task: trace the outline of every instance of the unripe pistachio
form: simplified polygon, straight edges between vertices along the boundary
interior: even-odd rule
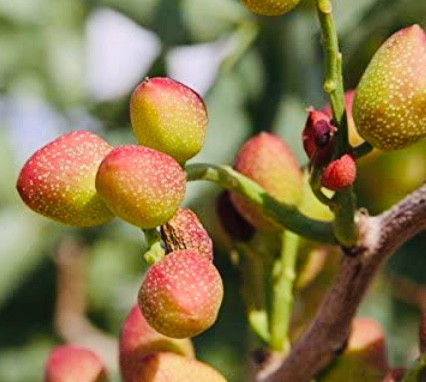
[[[318,380],[320,382],[339,382],[349,380],[368,382],[376,382],[382,380],[386,374],[389,368],[383,330],[380,324],[376,321],[370,318],[357,317],[353,321],[351,332],[346,350],[339,356],[335,362]]]
[[[193,250],[182,250],[170,253],[157,263],[150,267],[145,276],[138,295],[138,303],[143,315],[154,329],[163,334],[173,338],[184,338],[194,336],[208,329],[216,320],[223,296],[223,284],[219,273],[211,261]]]
[[[183,163],[197,154],[201,149],[203,145],[208,122],[207,112],[203,100],[195,91],[180,83],[169,78],[156,77],[147,79],[137,86],[130,100],[130,113],[132,126],[137,139],[140,144],[166,153],[174,158],[179,162]]]
[[[421,140],[413,145],[401,150],[386,152],[379,152],[378,150],[367,157],[358,161],[357,190],[358,195],[363,204],[371,213],[376,214],[380,213],[389,208],[423,184],[426,178],[426,140]]]
[[[426,34],[418,24],[401,30],[390,37],[378,50],[365,71],[357,88],[353,108],[353,115],[357,129],[361,136],[374,147],[384,150],[393,150],[405,147],[426,136]]]
[[[222,191],[218,196],[216,200],[216,211],[220,221],[221,225],[227,234],[233,239],[244,242],[248,241],[254,236],[255,232],[255,228],[246,220],[243,217],[236,209],[232,203],[229,191]]]
[[[302,181],[302,173],[293,154],[281,138],[272,134],[263,132],[247,140],[238,152],[234,165],[235,169],[256,182],[266,190],[269,194],[280,202],[286,203],[292,205],[297,205],[301,199]],[[262,215],[260,208],[252,204],[242,197],[232,192],[231,199],[235,207],[248,222],[259,229],[270,230],[274,229],[273,223]]]
[[[165,224],[161,228],[161,236],[166,245],[168,252],[187,249],[190,250],[195,250],[203,256],[210,260],[213,260],[213,246],[212,241],[208,233],[204,228],[195,213],[189,209],[180,207],[173,217]]]
[[[282,15],[290,11],[294,8],[299,4],[300,0],[242,0],[245,5],[254,13],[261,15],[268,16],[277,16]]]
[[[148,355],[141,363],[139,376],[130,382],[191,382],[226,382],[226,379],[217,371],[210,366],[197,360],[188,358],[173,353],[162,352]]]
[[[308,116],[302,135],[302,140],[304,149],[311,163],[315,165],[321,165],[328,162],[332,157],[334,149],[334,135],[337,129],[332,123],[331,116],[321,111],[316,110],[312,108],[308,108]]]
[[[101,161],[112,148],[108,143],[98,136],[87,131],[76,131],[61,136],[35,152],[24,165],[17,181],[17,190],[25,204],[35,212],[62,223],[80,227],[91,226],[105,223],[112,219],[113,215],[96,192],[95,183],[96,172]]]
[[[171,157],[161,152],[146,147],[134,145],[124,145],[116,148],[109,153],[100,164],[96,179],[96,189],[107,205],[117,216],[130,223],[145,229],[152,228],[166,223],[175,213],[184,196],[186,182],[184,172],[178,163]]]
[[[76,346],[70,345],[64,345],[54,349],[50,354],[45,367],[45,382],[107,382],[107,377],[105,367],[98,357],[90,350]]]
[[[171,352],[189,357],[194,357],[194,351],[192,343],[189,339],[174,339],[165,336],[159,333],[151,327],[141,313],[139,307],[136,305],[131,309],[122,326],[119,339],[119,359],[121,375],[124,381],[133,381],[137,380],[141,362],[147,355],[158,352]]]
[[[356,164],[354,159],[352,155],[348,154],[344,154],[343,156],[329,163],[324,169],[321,176],[321,184],[325,187],[331,190],[335,191],[339,191],[344,189],[350,186],[354,183],[356,176]]]

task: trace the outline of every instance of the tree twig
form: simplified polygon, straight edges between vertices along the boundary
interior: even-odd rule
[[[86,316],[86,279],[84,269],[84,248],[73,239],[67,238],[60,243],[55,259],[57,270],[57,297],[54,322],[56,330],[61,337],[67,342],[79,345],[87,348],[93,351],[101,357],[110,370],[117,370],[117,365],[118,353],[117,340],[93,326]]]
[[[426,184],[404,199],[387,212],[375,217],[358,214],[357,220],[360,233],[360,240],[357,246],[348,251],[343,257],[337,277],[322,303],[316,316],[310,326],[285,360],[270,370],[268,374],[260,373],[257,382],[274,382],[287,381],[308,382],[321,370],[328,365],[344,345],[348,337],[351,322],[364,295],[383,261],[391,255],[404,242],[426,228]]]

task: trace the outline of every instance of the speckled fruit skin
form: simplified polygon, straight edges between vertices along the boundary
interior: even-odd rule
[[[87,131],[76,131],[61,136],[35,152],[24,165],[17,180],[17,191],[26,205],[34,211],[49,218],[64,224],[81,227],[91,226],[105,223],[113,218],[113,214],[98,195],[95,186],[95,178],[98,167],[104,157],[112,150],[112,146],[98,136]]]
[[[349,154],[344,154],[343,156],[329,163],[324,169],[321,176],[321,184],[325,187],[331,190],[336,191],[342,190],[350,186],[354,183],[356,176],[356,164],[354,158]]]
[[[331,382],[354,381],[373,382],[382,381],[389,369],[389,365],[387,359],[386,345],[384,339],[384,333],[380,324],[373,319],[365,317],[358,317],[353,320],[352,329],[348,344],[346,350],[339,356],[335,362],[318,380],[320,382]]]
[[[51,352],[45,366],[45,382],[105,382],[108,380],[105,368],[103,364],[97,356],[90,350],[76,346],[70,345],[65,345],[56,348]]]
[[[212,262],[193,250],[174,251],[166,256],[162,260],[150,267],[145,276],[138,295],[138,304],[144,316],[152,327],[162,334],[174,338],[183,338],[195,336],[209,328],[216,320],[223,296],[223,284],[219,273]]]
[[[294,8],[299,4],[300,0],[241,0],[252,12],[260,15],[269,16],[277,16],[282,15],[290,11]]]
[[[165,336],[159,333],[151,327],[141,313],[139,307],[136,305],[131,309],[122,326],[119,339],[119,359],[121,375],[124,381],[133,381],[137,380],[140,369],[142,359],[148,355],[157,352],[171,352],[193,358],[194,356],[194,349],[192,343],[189,339],[173,339]]]
[[[208,260],[213,260],[213,243],[207,231],[206,231],[195,213],[189,209],[180,207],[173,217],[165,225],[161,226],[161,234],[162,238],[165,243],[168,252],[172,252],[178,250],[192,249],[197,251],[200,255],[205,256]]]
[[[107,205],[117,216],[132,224],[145,229],[152,228],[166,223],[175,213],[184,196],[186,182],[184,172],[178,163],[171,157],[158,151],[145,147],[134,145],[124,145],[116,148],[109,153],[100,164],[96,179],[96,189]]]
[[[226,379],[217,371],[208,365],[197,360],[183,357],[172,353],[163,352],[153,354],[145,358],[141,364],[141,371],[137,379],[130,381],[133,382],[214,382],[226,382]]]
[[[140,144],[166,153],[176,159],[179,163],[183,163],[197,154],[201,149],[203,145],[208,122],[207,112],[203,100],[195,91],[180,83],[169,78],[156,77],[148,78],[139,85],[134,91],[130,101],[130,114],[133,130]]]
[[[383,150],[393,150],[405,147],[426,136],[426,35],[420,26],[415,25],[401,30],[390,37],[378,50],[365,71],[357,88],[353,108],[354,121],[360,135],[374,147]]]
[[[288,147],[278,136],[268,133],[263,132],[245,142],[238,153],[234,164],[234,168],[263,187],[270,195],[279,201],[292,205],[297,205],[301,199],[302,181],[302,173],[294,156]],[[251,204],[243,198],[235,193],[231,193],[231,199],[234,205],[244,218],[255,227],[262,230],[273,230],[276,228],[271,221],[265,218],[258,207]]]

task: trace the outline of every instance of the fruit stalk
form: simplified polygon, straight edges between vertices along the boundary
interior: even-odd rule
[[[323,87],[326,93],[328,93],[330,98],[330,105],[332,110],[334,122],[338,128],[337,141],[337,154],[343,154],[348,146],[348,133],[345,113],[344,92],[342,70],[342,55],[339,49],[339,44],[332,13],[332,4],[330,0],[316,0],[317,9],[317,13],[321,28],[323,47],[325,58],[325,77]]]
[[[270,319],[270,346],[272,350],[286,353],[290,350],[289,331],[293,302],[293,287],[296,274],[296,263],[300,237],[289,231],[283,231],[282,235],[281,252],[280,256],[275,262],[273,268],[273,294],[272,309]]]
[[[340,157],[351,149],[349,144],[347,123],[346,119],[343,81],[342,70],[342,55],[339,49],[339,43],[332,13],[332,4],[330,0],[317,0],[316,3],[318,16],[321,28],[325,58],[325,65],[326,69],[324,85],[324,90],[329,94],[331,107],[335,124],[338,129],[336,136],[335,158]],[[358,231],[354,220],[356,203],[352,187],[342,192],[336,193],[335,201],[339,204],[333,211],[336,217],[335,228],[336,237],[341,244],[349,247],[355,245],[358,237]]]
[[[185,166],[187,181],[204,180],[215,182],[222,187],[233,191],[243,196],[249,201],[262,208],[262,212],[281,226],[295,233],[313,240],[328,243],[335,243],[336,241],[331,224],[323,221],[311,219],[304,215],[294,206],[278,202],[267,194],[265,190],[256,183],[228,166],[220,166],[208,164],[193,164]]]

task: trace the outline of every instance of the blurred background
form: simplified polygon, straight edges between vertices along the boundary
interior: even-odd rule
[[[238,1],[227,0],[0,0],[0,382],[41,382],[45,358],[52,347],[80,334],[73,326],[86,325],[100,342],[113,376],[117,380],[114,342],[124,318],[134,301],[144,269],[141,253],[143,242],[139,230],[116,220],[106,226],[81,230],[65,227],[38,216],[27,209],[16,195],[15,184],[20,167],[35,150],[65,132],[81,129],[97,132],[113,144],[135,142],[129,123],[128,102],[132,90],[146,76],[170,76],[193,88],[205,97],[210,117],[209,131],[204,149],[193,161],[230,164],[240,144],[249,136],[263,130],[275,132],[287,140],[302,164],[306,162],[300,138],[308,106],[323,107],[326,102],[322,89],[323,66],[318,23],[310,1],[303,1],[297,10],[281,18],[258,18],[248,12]],[[185,203],[196,211],[215,241],[215,261],[224,277],[226,294],[219,321],[212,329],[195,339],[199,357],[218,368],[233,382],[244,381],[253,340],[247,329],[238,283],[238,276],[229,259],[227,240],[218,225],[214,210],[217,186],[190,183]],[[415,355],[418,311],[426,308],[426,237],[423,233],[407,244],[393,257],[373,287],[360,312],[377,318],[386,328],[392,364],[404,364]],[[354,88],[373,53],[390,33],[416,22],[426,28],[426,2],[417,0],[340,0],[333,2],[343,52],[346,88]],[[424,141],[409,149],[388,154],[375,153],[361,161],[358,185],[359,204],[378,214],[426,180],[426,145]],[[86,308],[89,321],[74,325],[64,306],[83,312]]]

